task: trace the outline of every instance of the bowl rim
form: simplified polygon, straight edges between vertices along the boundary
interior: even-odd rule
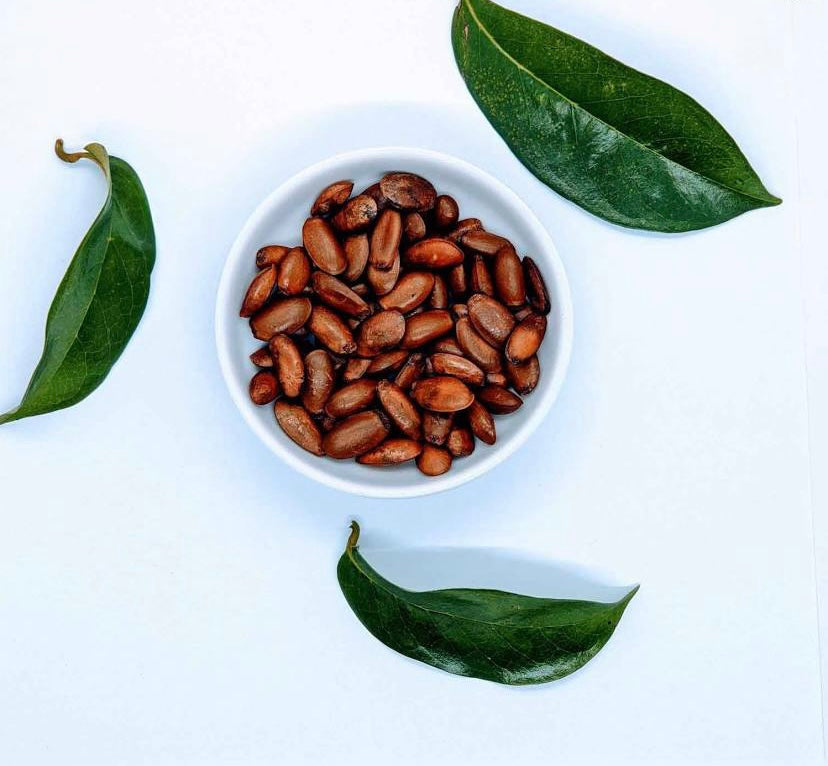
[[[506,460],[528,440],[548,414],[562,387],[569,365],[573,341],[573,314],[569,281],[552,237],[527,203],[504,182],[464,159],[439,151],[418,147],[387,145],[346,151],[332,155],[308,166],[282,181],[262,200],[248,218],[236,237],[225,259],[218,286],[214,319],[215,340],[222,375],[232,400],[248,425],[267,447],[297,472],[326,486],[360,496],[387,499],[420,497],[456,488],[486,473]],[[316,458],[320,467],[304,461],[279,442],[276,434],[267,430],[256,416],[247,392],[234,384],[232,372],[234,364],[231,323],[239,321],[238,312],[228,310],[236,305],[238,296],[231,294],[232,276],[244,256],[249,254],[243,245],[257,226],[269,216],[277,202],[305,183],[309,178],[334,170],[342,164],[386,158],[397,166],[410,160],[425,159],[452,167],[471,177],[473,181],[492,190],[512,204],[523,221],[544,244],[544,267],[551,270],[553,279],[560,293],[557,362],[542,389],[534,392],[542,397],[534,410],[519,426],[508,442],[486,454],[484,458],[436,477],[422,477],[422,482],[402,487],[374,485],[368,475],[364,481],[336,476],[325,469],[328,461]]]

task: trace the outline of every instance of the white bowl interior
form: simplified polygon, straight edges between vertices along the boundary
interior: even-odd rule
[[[304,170],[278,187],[254,212],[235,241],[224,268],[218,294],[216,312],[217,346],[222,370],[234,402],[255,432],[272,451],[295,469],[320,482],[345,491],[373,497],[408,497],[441,491],[459,485],[486,472],[512,454],[542,421],[560,389],[569,359],[572,337],[572,314],[569,289],[562,263],[548,234],[532,212],[508,187],[469,163],[444,154],[421,149],[388,147],[362,150],[335,156]],[[248,397],[248,382],[256,370],[247,356],[263,344],[251,335],[247,320],[238,318],[238,309],[247,286],[255,274],[255,252],[265,244],[301,245],[301,228],[313,199],[328,183],[345,178],[352,179],[358,192],[394,169],[419,173],[433,182],[439,193],[451,194],[459,204],[461,217],[479,217],[488,230],[509,237],[521,255],[532,255],[544,275],[552,305],[547,334],[539,353],[541,378],[536,390],[524,398],[524,405],[514,414],[495,417],[498,440],[491,448],[479,442],[472,456],[456,460],[450,471],[440,477],[424,477],[412,463],[390,468],[376,468],[310,455],[287,438],[275,422],[272,406],[255,406]]]

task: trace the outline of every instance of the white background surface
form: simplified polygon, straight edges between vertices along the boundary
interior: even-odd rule
[[[0,409],[15,405],[41,350],[43,319],[65,265],[101,203],[102,183],[94,167],[65,167],[50,152],[57,134],[71,147],[96,139],[135,165],[150,193],[159,255],[149,308],[131,344],[103,387],[77,408],[3,427],[0,437],[0,761],[16,764],[441,763],[823,763],[818,585],[828,586],[828,395],[823,161],[826,9],[818,0],[713,1],[511,0],[510,6],[549,21],[692,93],[726,124],[782,205],[688,237],[645,236],[604,225],[546,190],[513,159],[475,109],[453,64],[448,34],[452,0],[329,2],[3,2],[0,6],[0,144],[6,149],[0,186],[0,347],[4,369]],[[280,465],[245,427],[224,390],[214,352],[211,311],[225,253],[250,211],[278,182],[310,162],[348,148],[389,143],[421,145],[457,154],[506,180],[537,212],[554,237],[572,282],[576,327],[573,367],[547,426],[507,463],[473,484],[426,501],[364,501],[315,486]],[[396,656],[363,631],[339,594],[333,570],[352,516],[364,523],[363,551],[385,572],[411,587],[486,585],[566,597],[639,581],[643,586],[607,648],[578,675],[544,688],[512,689],[450,676]],[[435,545],[476,549],[443,556]]]

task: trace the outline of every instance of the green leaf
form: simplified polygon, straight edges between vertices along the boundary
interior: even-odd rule
[[[537,177],[560,194],[598,216],[623,226],[667,232],[680,232],[710,227],[753,209],[780,204],[781,200],[768,192],[733,139],[708,111],[686,94],[664,82],[630,68],[592,46],[557,29],[508,10],[488,0],[461,0],[453,17],[452,40],[457,65],[479,107],[516,156]]]
[[[108,185],[107,197],[100,212],[81,243],[58,288],[48,314],[43,353],[18,407],[0,417],[0,424],[68,407],[82,400],[99,386],[121,354],[137,326],[147,303],[151,273],[155,259],[155,238],[148,202],[140,180],[129,164],[116,157],[110,157],[102,145],[95,143],[87,145],[84,152],[66,153],[62,141],[57,140],[55,151],[67,163],[89,158],[102,169]]]
[[[455,589],[420,592],[407,591],[386,580],[370,567],[358,550],[359,525],[352,521],[352,532],[338,566],[338,579],[345,598],[363,625],[380,641],[400,653],[451,673],[514,685],[535,684],[556,680],[579,669],[598,653],[612,635],[627,605],[637,591],[637,586],[618,602],[608,604],[585,601],[538,598],[494,590]]]

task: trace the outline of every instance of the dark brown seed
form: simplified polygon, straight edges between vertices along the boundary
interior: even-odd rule
[[[405,253],[405,259],[407,264],[414,267],[438,269],[450,268],[463,262],[464,255],[461,249],[448,239],[437,237],[431,237],[419,241],[410,246]]]
[[[363,298],[366,298],[370,294],[370,290],[369,286],[363,283],[359,283],[351,286],[351,289],[358,295]]]
[[[406,361],[399,371],[394,381],[402,390],[408,391],[415,381],[422,376],[425,365],[425,354],[416,352],[409,355]]]
[[[397,254],[391,267],[389,270],[383,270],[377,269],[369,264],[366,271],[366,277],[377,296],[382,296],[390,292],[396,284],[400,274],[401,264],[399,254]]]
[[[528,306],[523,306],[515,310],[513,315],[516,322],[519,322],[534,313],[532,309]]]
[[[422,445],[418,442],[410,439],[392,438],[386,440],[376,448],[358,457],[357,462],[364,465],[385,466],[398,465],[419,456],[422,451]]]
[[[518,307],[524,304],[526,300],[526,295],[523,271],[519,257],[510,245],[498,251],[495,257],[493,276],[497,295],[504,304],[509,307]]]
[[[317,218],[309,218],[304,223],[302,232],[303,242],[306,251],[316,266],[320,269],[334,275],[341,273],[347,268],[347,262],[344,251],[329,223],[325,219]]]
[[[303,248],[297,247],[291,249],[279,265],[277,283],[280,290],[287,295],[296,295],[302,292],[309,281],[311,272],[310,262]]]
[[[389,204],[388,200],[381,192],[379,183],[375,183],[364,190],[361,194],[369,196],[376,202],[379,213],[380,212],[387,208]]]
[[[551,309],[551,304],[545,282],[539,268],[531,257],[526,256],[523,260],[523,268],[526,286],[527,297],[531,306],[539,313],[544,315],[548,314]]]
[[[447,309],[449,305],[448,287],[443,277],[439,275],[435,275],[434,287],[433,287],[429,302],[432,308],[439,309]]]
[[[313,309],[308,323],[308,327],[318,340],[334,353],[345,355],[353,353],[356,349],[356,344],[350,329],[337,314],[325,306],[317,305]]]
[[[265,304],[271,295],[276,284],[277,272],[276,267],[271,265],[259,272],[253,279],[248,288],[244,297],[240,312],[240,317],[249,317],[261,309]]]
[[[396,208],[407,211],[415,210],[419,212],[430,210],[434,205],[436,197],[436,191],[431,183],[420,176],[410,173],[396,172],[387,174],[380,180],[379,185],[381,193]]]
[[[347,263],[347,267],[343,274],[343,278],[348,282],[353,282],[359,279],[362,275],[368,262],[370,248],[367,234],[362,233],[345,238],[344,250]]]
[[[520,322],[514,329],[509,337],[505,350],[505,355],[508,361],[517,364],[523,363],[536,353],[542,342],[546,331],[547,325],[546,317],[542,315],[532,314]]]
[[[429,443],[440,446],[445,444],[447,437],[453,426],[454,418],[453,414],[446,414],[433,412],[426,410],[423,414],[423,429],[425,440]]]
[[[507,387],[509,385],[509,381],[506,375],[500,372],[491,372],[486,374],[486,384],[503,387]]]
[[[334,365],[330,355],[323,349],[316,349],[306,355],[304,361],[306,376],[305,390],[302,396],[302,401],[305,408],[314,415],[322,414],[324,407],[334,387],[335,379]]]
[[[494,284],[487,264],[483,256],[476,253],[473,257],[470,275],[471,291],[474,293],[482,293],[489,296],[493,296],[495,292]]]
[[[540,367],[537,355],[534,355],[525,362],[521,364],[515,364],[507,360],[506,367],[508,378],[514,388],[518,393],[523,395],[531,393],[537,385],[540,375]]]
[[[393,309],[379,312],[365,320],[360,327],[359,344],[359,356],[375,356],[382,351],[395,347],[399,344],[405,334],[406,324],[405,317],[397,310]]]
[[[489,385],[479,391],[478,396],[479,401],[491,412],[495,414],[508,414],[513,412],[519,408],[522,404],[522,400],[516,395],[507,389],[497,386]]]
[[[377,383],[373,380],[363,378],[345,386],[331,394],[327,401],[324,409],[326,414],[335,418],[342,418],[365,409],[375,401]]]
[[[406,214],[403,225],[403,231],[405,239],[408,243],[412,243],[421,239],[426,235],[427,229],[423,216],[416,212]]]
[[[405,392],[396,384],[386,380],[381,380],[377,385],[377,393],[380,403],[394,425],[409,438],[418,441],[422,438],[422,418],[417,408]]]
[[[342,180],[333,183],[324,189],[319,195],[313,204],[310,211],[312,216],[326,216],[345,203],[350,195],[353,188],[353,181]]]
[[[452,331],[454,326],[450,313],[444,310],[435,309],[423,312],[409,318],[405,325],[404,335],[401,342],[402,347],[408,349],[420,347]]]
[[[322,443],[325,453],[334,458],[339,459],[352,458],[365,453],[379,445],[388,435],[390,427],[385,417],[373,410],[355,414],[338,423],[324,437]]]
[[[475,446],[473,434],[469,429],[461,427],[454,427],[449,434],[446,443],[446,447],[453,457],[464,457],[472,454]]]
[[[312,281],[313,289],[320,300],[339,312],[358,319],[364,319],[370,315],[371,309],[364,300],[341,280],[324,272],[318,271],[313,274]]]
[[[291,338],[284,334],[278,334],[270,340],[269,347],[277,369],[279,382],[284,395],[290,398],[295,398],[300,395],[304,382],[305,373],[303,360],[297,346]]]
[[[322,444],[322,438],[319,428],[310,415],[302,406],[284,401],[277,401],[274,408],[276,420],[286,435],[298,445],[309,452],[318,456],[325,454]]]
[[[268,245],[259,249],[256,255],[256,266],[261,269],[271,265],[278,265],[287,254],[291,248],[283,245]]]
[[[440,228],[448,228],[453,226],[457,223],[459,216],[459,208],[457,203],[451,196],[445,195],[440,195],[435,199],[434,210],[434,222]]]
[[[496,429],[494,419],[490,413],[479,401],[475,400],[466,413],[470,427],[474,435],[486,444],[493,445],[496,440]]]
[[[456,378],[448,376],[437,376],[416,381],[411,391],[414,399],[421,407],[438,412],[454,412],[466,409],[474,401],[474,396],[466,384]]]
[[[471,231],[465,234],[461,238],[461,242],[464,247],[476,252],[486,255],[494,255],[500,250],[505,247],[515,250],[510,241],[495,234],[480,230],[482,231]]]
[[[436,353],[446,353],[464,357],[464,352],[457,342],[455,338],[449,337],[448,337],[437,340],[431,347],[432,351]]]
[[[277,333],[294,333],[307,322],[311,314],[312,305],[310,299],[303,297],[293,297],[277,301],[265,307],[251,318],[250,323],[253,334],[259,340],[267,341]]]
[[[342,233],[351,234],[366,229],[376,217],[378,213],[378,207],[376,202],[372,197],[362,194],[351,199],[335,214],[331,220],[333,227]]]
[[[363,377],[366,373],[371,363],[371,359],[355,357],[351,357],[347,362],[342,377],[343,382],[347,383],[355,381]]]
[[[370,363],[367,373],[371,375],[380,375],[395,371],[401,367],[408,357],[408,352],[401,349],[384,352],[373,358]]]
[[[465,264],[461,263],[450,270],[448,276],[448,283],[452,294],[455,299],[459,299],[466,295],[468,288],[468,283]]]
[[[474,329],[469,318],[461,318],[455,325],[455,331],[458,344],[466,356],[472,360],[486,372],[500,372],[502,368],[501,358],[498,350],[485,341]]]
[[[261,368],[271,368],[274,366],[273,359],[270,353],[268,346],[263,346],[252,353],[249,358],[254,365]]]
[[[428,272],[418,271],[413,271],[406,274],[398,281],[393,290],[379,299],[379,304],[385,309],[395,308],[404,313],[411,311],[426,301],[433,289],[435,281],[434,275]]]
[[[277,379],[273,372],[263,370],[256,373],[252,378],[249,385],[249,395],[254,404],[261,405],[267,404],[273,401],[279,396],[280,390],[279,384]]]
[[[392,267],[395,257],[397,256],[402,234],[402,218],[399,212],[393,209],[386,209],[379,217],[372,231],[370,241],[370,252],[369,261],[376,269],[387,270]]]
[[[495,299],[483,294],[475,294],[468,300],[469,317],[475,329],[487,342],[496,347],[502,347],[507,340],[515,325],[515,320],[507,308]]]
[[[483,229],[482,222],[476,218],[469,218],[458,221],[457,225],[446,235],[453,241],[459,244],[463,236],[468,233],[474,231],[480,231]]]
[[[452,460],[451,454],[445,449],[428,444],[424,444],[421,452],[416,461],[418,469],[426,476],[437,476],[445,473],[451,468]]]
[[[317,421],[322,430],[326,433],[330,431],[337,423],[336,419],[329,416],[323,413],[316,418]]]
[[[481,386],[484,382],[484,371],[471,361],[463,357],[448,353],[435,353],[429,359],[432,372],[437,375],[449,375],[457,378],[470,385]]]

